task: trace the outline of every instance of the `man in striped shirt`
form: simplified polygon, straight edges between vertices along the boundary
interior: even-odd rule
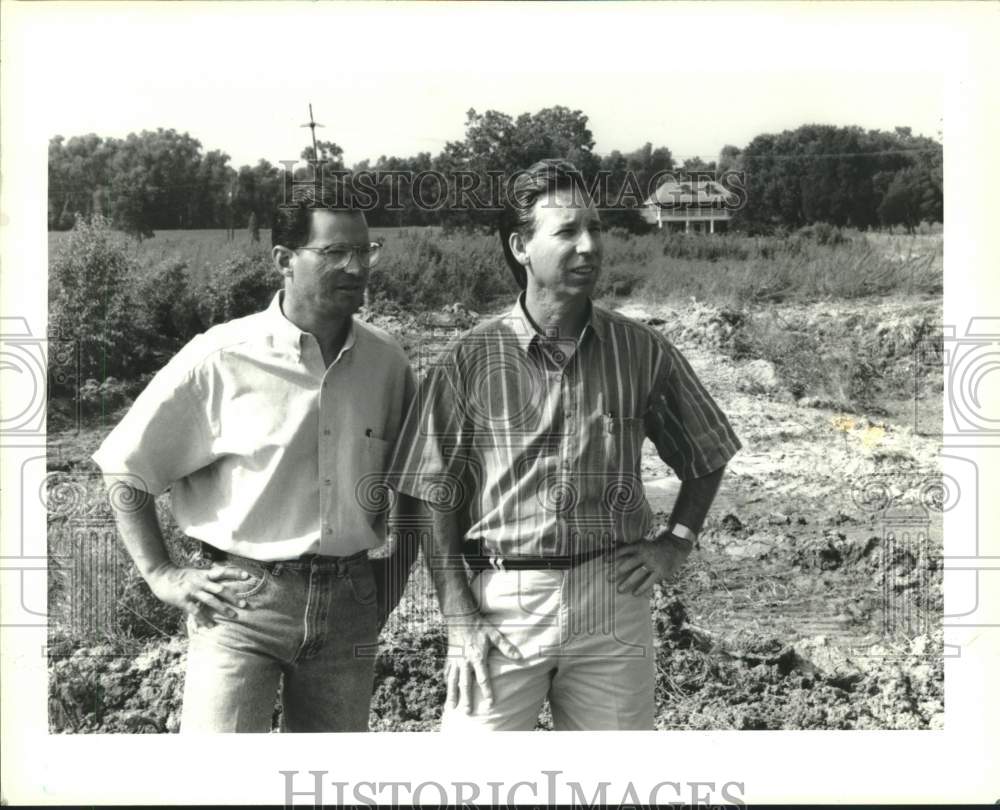
[[[719,485],[725,465],[740,445],[728,422],[679,352],[657,331],[593,305],[590,297],[602,265],[601,219],[572,163],[542,160],[519,176],[501,236],[504,253],[523,291],[510,313],[478,326],[451,345],[426,373],[403,428],[389,476],[396,489],[431,504],[435,530],[424,546],[448,629],[451,657],[443,729],[533,730],[543,701],[548,697],[556,729],[648,729],[653,727],[654,655],[648,597],[654,582],[672,577],[685,561]],[[639,476],[643,439],[652,439],[661,457],[683,481],[668,529],[651,538],[652,516]]]

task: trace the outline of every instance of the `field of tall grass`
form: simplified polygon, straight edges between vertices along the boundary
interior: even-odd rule
[[[50,329],[76,337],[81,348],[79,407],[112,410],[128,398],[189,339],[212,325],[265,308],[281,280],[270,259],[267,232],[255,243],[241,230],[229,241],[224,230],[166,231],[137,243],[99,223],[83,223],[76,231],[50,233]],[[650,303],[686,304],[692,300],[736,312],[757,356],[787,366],[789,329],[765,319],[743,317],[748,313],[768,315],[770,306],[842,300],[913,299],[939,302],[943,287],[943,244],[941,234],[859,233],[819,223],[790,234],[763,236],[656,233],[635,236],[615,227],[605,232],[605,266],[595,294],[600,299],[635,297]],[[383,260],[371,271],[368,293],[369,310],[419,314],[457,303],[483,314],[507,305],[518,292],[494,234],[427,227],[374,229],[373,235],[384,242]],[[68,408],[57,397],[71,393],[57,390],[49,417],[56,426]],[[808,378],[812,371],[803,366],[790,376]],[[854,356],[857,346],[843,348]]]
[[[683,234],[659,232],[638,236],[613,228],[605,233],[605,269],[597,292],[600,297],[638,294],[660,300],[696,298],[703,301],[739,305],[768,301],[856,298],[872,295],[938,295],[943,289],[941,234],[913,235],[842,230],[819,224],[785,236],[750,237],[737,234]],[[436,227],[372,229],[373,236],[384,241],[383,259],[371,275],[370,292],[372,302],[391,301],[407,308],[434,308],[457,302],[478,311],[487,310],[517,292],[504,262],[496,235],[456,231],[448,233]],[[227,242],[225,230],[159,231],[154,238],[132,243],[138,267],[148,276],[169,267],[182,274],[191,290],[211,285],[218,275],[234,265],[267,278],[271,274],[267,231],[261,234],[261,243],[252,243],[246,231],[237,231],[234,240]],[[66,232],[51,232],[49,237],[50,255],[56,255],[71,236]]]

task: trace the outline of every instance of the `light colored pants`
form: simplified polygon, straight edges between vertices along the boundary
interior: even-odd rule
[[[481,610],[523,655],[523,661],[512,660],[493,648],[487,662],[494,695],[493,702],[485,702],[475,681],[471,715],[446,706],[442,722],[443,731],[506,730],[534,730],[543,701],[548,696],[555,730],[652,730],[654,713],[655,659],[648,595],[640,597],[616,592],[615,585],[606,579],[611,564],[599,557],[568,571],[535,571],[483,572],[471,582]]]
[[[373,682],[377,634],[376,586],[370,562],[363,556],[341,560],[321,559],[263,563],[229,555],[225,562],[250,572],[250,580],[234,584],[250,605],[233,620],[217,616],[215,628],[198,627],[188,620],[189,647],[180,732],[270,732],[280,679],[283,674],[283,730],[293,732],[367,731]]]

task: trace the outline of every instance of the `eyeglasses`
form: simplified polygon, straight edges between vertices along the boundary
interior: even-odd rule
[[[375,265],[379,258],[381,247],[379,242],[372,242],[365,244],[358,245],[338,244],[332,244],[320,248],[304,246],[295,249],[298,250],[308,250],[316,253],[324,258],[331,264],[333,269],[343,269],[349,265],[353,257],[357,257],[358,261],[363,268],[369,268]]]

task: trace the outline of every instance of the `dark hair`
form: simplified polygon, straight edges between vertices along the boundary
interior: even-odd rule
[[[527,169],[516,173],[500,219],[498,230],[505,259],[520,289],[526,289],[526,270],[514,255],[509,243],[510,235],[517,231],[526,241],[534,234],[535,223],[534,206],[541,195],[568,188],[581,192],[586,200],[587,193],[582,174],[572,163],[564,159],[550,158],[536,162]]]
[[[293,183],[290,192],[290,201],[277,205],[272,214],[271,242],[273,247],[279,245],[292,249],[303,246],[309,241],[311,234],[312,212],[318,210],[363,214],[362,209],[353,207],[343,183],[325,178],[322,184],[306,183]]]

